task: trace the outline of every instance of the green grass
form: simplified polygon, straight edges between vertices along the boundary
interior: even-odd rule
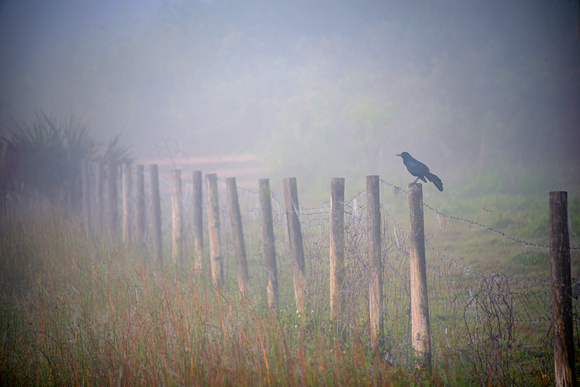
[[[242,300],[233,286],[220,290],[214,288],[206,272],[193,273],[190,266],[181,273],[172,263],[162,272],[153,267],[139,248],[85,236],[76,225],[52,214],[25,222],[9,222],[3,225],[2,242],[0,313],[0,336],[2,340],[0,363],[0,385],[89,385],[94,384],[241,385],[372,385],[381,378],[399,384],[414,382],[414,376],[396,369],[389,369],[374,356],[368,345],[364,326],[352,326],[346,339],[338,340],[334,325],[313,309],[298,317],[284,291],[280,311],[268,311],[256,295],[255,300]],[[428,380],[428,376],[417,376],[418,380]]]
[[[282,227],[276,228],[280,278],[280,304],[277,311],[267,310],[264,299],[265,279],[259,257],[259,227],[244,218],[251,280],[251,299],[241,299],[236,288],[233,253],[229,252],[229,286],[216,290],[207,272],[194,272],[188,258],[183,269],[169,260],[161,271],[151,263],[147,252],[137,246],[85,235],[77,224],[52,211],[25,219],[3,219],[0,241],[0,385],[90,385],[94,384],[237,385],[421,385],[425,384],[468,385],[490,383],[545,385],[553,383],[549,328],[549,286],[536,280],[550,277],[544,250],[520,246],[492,233],[426,213],[428,277],[432,340],[433,374],[415,371],[410,339],[408,284],[408,262],[404,234],[394,235],[392,224],[383,216],[385,266],[385,341],[382,353],[372,351],[369,334],[364,216],[360,217],[347,228],[347,295],[340,326],[328,320],[328,230],[303,218],[309,299],[304,315],[296,315],[293,297],[292,272]],[[491,226],[515,237],[546,244],[543,232],[529,236],[530,230],[542,229],[544,208],[533,199],[495,195],[454,203],[432,203],[435,208]],[[406,230],[405,195],[385,200],[385,210]],[[578,253],[573,253],[573,267],[578,268]],[[223,236],[226,250],[230,248],[227,233]]]
[[[470,220],[489,227],[499,233],[494,233],[489,230],[450,219],[438,218],[429,210],[425,210],[426,233],[435,245],[455,260],[485,274],[501,273],[513,278],[524,279],[533,278],[550,280],[549,249],[536,247],[519,243],[508,238],[513,238],[533,244],[545,246],[549,246],[549,219],[548,194],[530,196],[503,194],[496,193],[478,196],[463,196],[462,192],[460,197],[435,198],[434,202],[428,204],[444,213]],[[575,233],[580,229],[580,198],[569,196],[569,218],[571,247],[577,246],[579,241]],[[571,250],[572,277],[580,278],[580,252]]]

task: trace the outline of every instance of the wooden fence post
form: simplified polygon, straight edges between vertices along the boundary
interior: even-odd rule
[[[194,171],[193,174],[193,235],[195,252],[194,263],[194,270],[200,271],[203,267],[203,211],[202,188],[202,171]]]
[[[409,184],[407,188],[410,214],[410,284],[411,304],[412,334],[412,346],[417,359],[416,366],[431,371],[431,352],[430,329],[428,296],[425,251],[423,206],[422,191],[422,184]]]
[[[91,214],[90,197],[91,199],[90,190],[91,190],[90,183],[90,179],[88,166],[88,162],[86,159],[82,159],[81,164],[81,175],[82,197],[82,222],[85,233],[89,234],[91,230]]]
[[[222,289],[224,283],[223,266],[223,261],[221,253],[221,239],[220,230],[219,207],[218,187],[216,174],[206,174],[207,194],[207,205],[210,253],[210,263],[212,276],[215,286]]]
[[[183,268],[183,253],[182,222],[182,193],[181,170],[171,170],[172,194],[172,256],[174,263],[179,264],[182,270]]]
[[[154,164],[150,164],[150,171],[151,207],[150,205],[152,227],[151,236],[152,236],[154,256],[160,268],[163,267],[162,244],[161,214],[160,197],[159,184],[158,169],[158,165]]]
[[[109,234],[112,238],[116,238],[118,227],[118,195],[117,180],[118,176],[117,165],[112,161],[110,161],[108,167],[108,202],[109,230]]]
[[[301,228],[299,217],[299,204],[296,178],[287,178],[283,180],[283,187],[285,199],[285,206],[290,247],[292,258],[293,276],[297,313],[302,314],[306,303],[306,284],[305,261]]]
[[[272,309],[277,309],[279,298],[279,288],[277,266],[276,259],[275,240],[273,224],[271,197],[269,179],[259,179],[259,190],[261,213],[261,218],[264,252],[264,263],[267,279],[267,283],[266,287],[268,302],[268,307]]]
[[[228,205],[229,207],[235,254],[236,258],[238,286],[242,297],[247,297],[249,294],[249,286],[247,262],[245,245],[243,231],[243,227],[235,177],[226,178],[226,186]]]
[[[96,184],[95,207],[94,216],[95,226],[94,226],[97,231],[98,236],[102,236],[104,229],[103,214],[105,209],[104,202],[104,166],[102,161],[99,161],[96,166],[96,179],[95,186]]]
[[[576,386],[575,361],[575,351],[573,333],[573,324],[571,290],[571,263],[567,211],[567,192],[558,191],[549,193],[550,219],[550,250],[551,272],[552,312],[552,322],[554,342],[555,386]]]
[[[136,227],[137,239],[140,244],[143,244],[145,238],[146,228],[145,229],[146,222],[145,199],[145,192],[144,169],[144,165],[141,164],[136,166]]]
[[[343,292],[344,268],[344,202],[345,178],[331,178],[331,185],[330,214],[330,317],[331,321],[338,323],[344,300]]]
[[[383,311],[383,272],[381,252],[380,191],[380,183],[379,176],[374,175],[366,177],[367,207],[367,212],[368,220],[367,225],[368,245],[369,271],[369,311],[371,335],[371,341],[375,350],[379,350],[383,343],[384,326]]]
[[[131,227],[132,215],[130,199],[131,197],[131,166],[128,162],[123,165],[122,184],[122,227],[122,237],[124,243],[128,243],[131,238]]]

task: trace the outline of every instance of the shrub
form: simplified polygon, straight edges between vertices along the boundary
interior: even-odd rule
[[[59,203],[74,207],[78,205],[80,201],[81,159],[108,161],[112,160],[120,162],[129,160],[129,149],[118,145],[119,135],[110,142],[105,152],[100,155],[98,148],[92,138],[88,123],[72,115],[59,117],[50,116],[43,112],[36,114],[33,120],[28,123],[13,122],[12,126],[8,128],[10,139],[10,145],[15,149],[14,156],[17,160],[9,163],[7,159],[2,161],[7,166],[6,171],[12,184],[4,187],[3,197],[9,194],[16,199],[45,198],[54,204]]]

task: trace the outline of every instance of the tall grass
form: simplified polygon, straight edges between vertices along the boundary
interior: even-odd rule
[[[427,217],[428,230],[427,255],[433,366],[432,374],[415,370],[410,338],[409,285],[407,238],[397,219],[404,219],[400,203],[406,200],[395,195],[383,208],[384,307],[385,339],[381,352],[372,351],[369,333],[365,206],[360,200],[349,209],[345,232],[345,301],[339,323],[329,321],[328,244],[327,209],[304,210],[302,222],[307,259],[308,304],[303,315],[297,315],[293,299],[292,276],[282,211],[275,231],[279,257],[280,303],[276,311],[265,307],[265,277],[262,266],[259,220],[250,196],[244,227],[249,248],[250,298],[242,299],[234,281],[235,268],[226,269],[227,287],[216,290],[207,271],[195,271],[188,256],[184,267],[167,260],[162,271],[155,266],[146,249],[107,237],[88,236],[59,210],[41,210],[41,205],[0,222],[0,385],[166,384],[171,385],[393,385],[424,384],[468,385],[479,384],[550,385],[553,381],[550,321],[551,317],[549,282],[545,281],[546,250],[514,247],[493,233],[460,228],[443,217]],[[529,200],[520,198],[511,201],[495,197],[477,204],[486,220],[502,222],[512,218],[514,231],[533,218],[541,225],[538,208],[528,215]],[[232,257],[231,232],[224,226],[224,251]],[[488,275],[477,271],[465,252],[478,259]],[[520,210],[501,216],[501,210],[522,202]],[[573,267],[578,267],[578,254],[573,252]],[[226,267],[236,263],[226,257]],[[574,301],[575,316],[580,305]]]
[[[159,272],[140,247],[123,245],[112,240],[89,237],[75,224],[53,211],[26,220],[12,219],[3,221],[0,245],[0,385],[92,385],[96,384],[141,385],[352,385],[399,384],[458,381],[452,361],[446,359],[432,377],[400,365],[395,366],[370,348],[367,329],[363,324],[350,324],[346,333],[324,317],[325,313],[312,309],[301,316],[296,314],[291,301],[282,302],[279,310],[269,310],[257,298],[241,299],[234,285],[219,291],[213,286],[207,272],[195,272],[188,266],[182,271],[170,264]]]

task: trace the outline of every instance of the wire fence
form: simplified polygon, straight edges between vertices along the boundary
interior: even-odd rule
[[[516,278],[501,274],[485,274],[462,263],[461,259],[445,251],[436,240],[426,238],[427,277],[434,366],[461,368],[480,384],[548,384],[553,376],[551,286],[548,280],[536,278]],[[381,179],[381,219],[385,337],[383,357],[388,364],[412,364],[408,222],[406,218],[406,190]],[[345,201],[345,273],[343,293],[344,305],[342,336],[348,337],[354,326],[368,330],[368,295],[369,273],[367,253],[367,215],[366,192],[362,191]],[[330,299],[329,293],[330,201],[313,208],[300,208],[300,215],[306,264],[308,312],[329,315]],[[255,300],[264,299],[267,279],[264,268],[259,193],[238,187],[250,279],[250,293]],[[284,205],[272,194],[273,216],[280,285],[280,309],[295,309],[292,288],[292,269]],[[481,223],[445,213],[424,202],[425,217],[431,216],[439,227],[475,228],[523,249],[533,248],[544,252],[548,261],[549,246],[520,239]],[[222,244],[224,255],[224,277],[231,286],[235,285],[235,264],[230,211],[227,206],[225,180],[218,180]],[[185,259],[193,259],[193,214],[191,177],[183,175],[183,227]],[[163,233],[165,250],[169,249],[171,237],[171,182],[168,176],[160,175],[160,183]],[[574,322],[577,331],[580,313],[579,303],[573,299]],[[204,269],[209,266],[206,246]],[[576,330],[575,341],[577,349],[579,336]],[[165,253],[165,259],[170,259],[171,253]],[[575,246],[571,247],[575,254],[579,249]],[[143,243],[149,243],[149,238],[145,237]],[[204,215],[204,229],[207,221]]]

